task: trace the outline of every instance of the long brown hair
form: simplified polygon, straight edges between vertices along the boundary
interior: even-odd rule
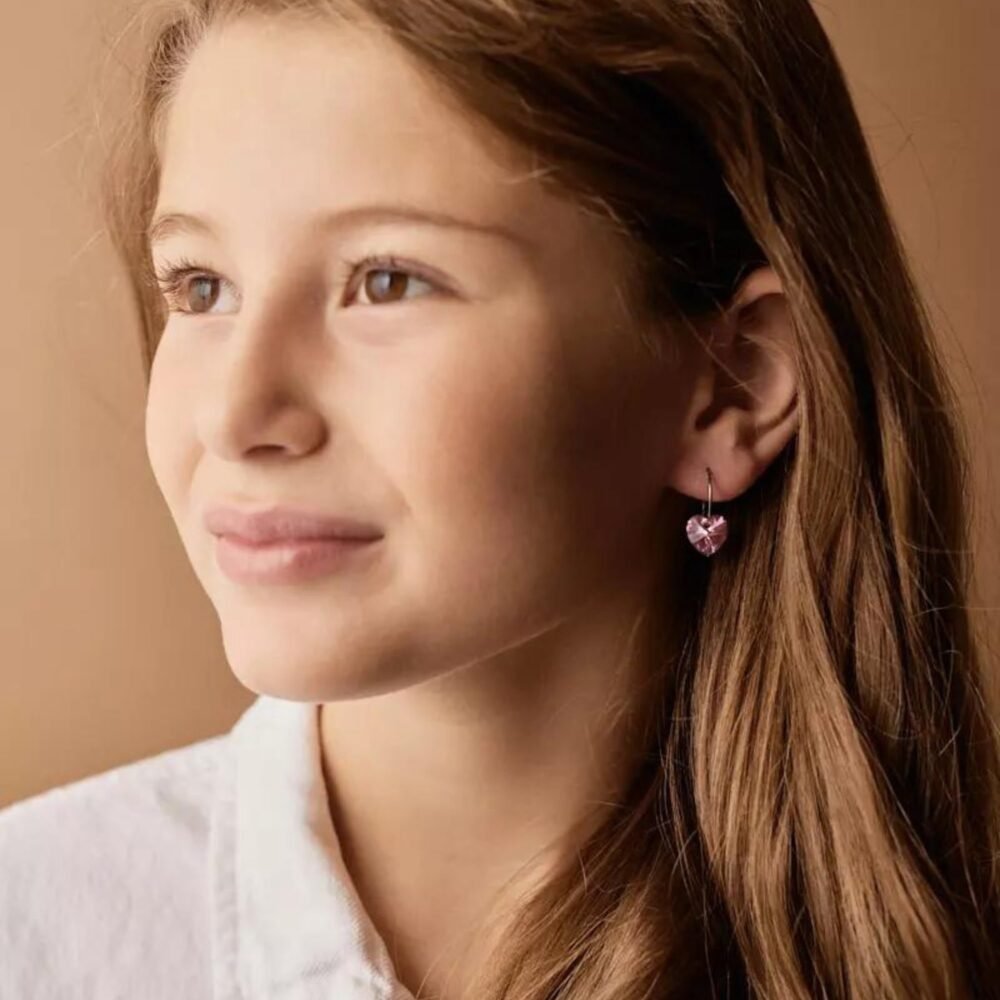
[[[387,32],[470,111],[536,157],[548,182],[614,222],[635,252],[634,315],[663,317],[673,330],[722,306],[748,268],[768,262],[782,278],[797,336],[801,424],[793,443],[729,512],[735,534],[712,561],[689,552],[677,569],[686,586],[660,595],[650,615],[679,614],[684,642],[661,671],[656,732],[625,800],[583,842],[576,858],[528,897],[484,972],[475,1000],[636,1000],[673,997],[1000,998],[1000,750],[983,673],[983,653],[964,604],[969,588],[968,444],[921,298],[898,238],[837,59],[807,0],[163,0],[141,12],[149,34],[132,114],[123,121],[107,168],[103,210],[139,305],[147,374],[164,321],[145,236],[160,176],[156,138],[186,59],[206,30],[247,14],[366,20]]]

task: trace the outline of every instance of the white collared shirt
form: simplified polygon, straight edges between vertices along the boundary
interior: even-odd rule
[[[365,910],[345,867],[330,816],[321,765],[318,706],[259,696],[230,732],[51,790],[0,810],[0,1000],[414,1000],[396,977],[386,946]]]

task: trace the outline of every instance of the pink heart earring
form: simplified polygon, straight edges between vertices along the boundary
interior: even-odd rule
[[[710,556],[719,550],[726,540],[728,533],[728,527],[725,517],[717,514],[712,517],[712,476],[710,468],[706,468],[708,483],[707,512],[703,503],[703,514],[693,516],[687,521],[686,528],[687,538],[696,550],[706,556]]]

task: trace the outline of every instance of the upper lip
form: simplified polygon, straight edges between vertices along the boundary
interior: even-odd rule
[[[207,530],[216,535],[233,537],[249,542],[261,544],[274,541],[331,538],[370,540],[382,537],[382,533],[374,525],[354,519],[285,506],[272,506],[262,509],[250,510],[221,505],[209,507],[205,512],[203,520]]]

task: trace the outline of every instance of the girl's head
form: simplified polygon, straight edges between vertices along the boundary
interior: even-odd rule
[[[601,826],[582,848],[600,891],[573,866],[539,891],[477,996],[582,998],[708,995],[713,977],[739,996],[943,996],[984,983],[995,913],[997,757],[965,611],[965,461],[950,395],[836,59],[806,0],[503,0],[173,0],[158,6],[140,94],[109,169],[105,211],[140,304],[149,375],[147,439],[151,463],[195,570],[219,612],[229,662],[248,687],[285,697],[326,702],[399,689],[492,657],[620,605],[651,623],[649,744],[623,813]],[[384,537],[339,572],[285,589],[242,587],[219,572],[205,505],[297,505],[371,522]],[[733,526],[728,544],[709,562],[686,546],[683,523],[707,495],[706,467]]]
[[[211,21],[174,75],[152,122],[159,184],[149,226],[152,261],[171,311],[152,363],[147,428],[150,459],[196,571],[219,611],[229,662],[247,686],[279,696],[326,701],[399,688],[548,635],[559,624],[608,615],[601,606],[629,595],[636,604],[680,540],[691,497],[704,496],[711,467],[714,501],[743,495],[789,442],[796,422],[793,335],[776,274],[753,264],[754,246],[731,204],[698,222],[698,205],[726,204],[722,181],[686,128],[625,88],[598,122],[584,106],[532,127],[552,145],[587,144],[601,157],[573,178],[515,133],[530,117],[510,86],[479,98],[508,103],[498,124],[473,113],[391,35],[368,21],[264,16],[258,11]],[[222,502],[253,508],[285,503],[370,522],[384,537],[339,571],[291,588],[249,587],[226,578],[215,561],[215,539],[203,521],[205,508]],[[670,284],[641,253],[621,216],[640,217],[651,195],[662,217]],[[626,180],[641,150],[620,154],[601,131],[624,126],[632,106],[633,130],[662,161],[661,178],[635,178],[647,191],[629,190]],[[729,259],[683,260],[700,224]],[[672,157],[699,180],[690,194],[680,177],[665,181]],[[720,319],[713,315],[741,276],[737,305]],[[681,325],[694,319],[716,362]],[[603,192],[598,172],[615,179],[622,192]],[[614,194],[618,210],[610,217],[598,207]]]
[[[716,500],[743,493],[787,442],[795,420],[790,323],[773,298],[779,282],[759,268],[742,291],[756,300],[758,330],[744,320],[712,329],[720,342],[741,327],[762,349],[743,363],[753,367],[762,399],[720,390],[710,365],[670,330],[676,322],[658,310],[640,320],[631,314],[632,248],[616,227],[559,190],[544,167],[462,111],[396,42],[370,28],[255,16],[212,28],[191,53],[158,118],[159,188],[151,222],[152,262],[163,283],[183,259],[204,273],[167,293],[171,313],[152,364],[147,427],[150,458],[197,572],[219,609],[230,663],[249,687],[279,695],[327,701],[406,685],[517,646],[644,582],[667,555],[655,532],[667,492],[673,535],[683,541],[684,495],[703,493],[712,466]],[[295,587],[261,588],[227,580],[214,561],[214,540],[202,520],[205,506],[224,501],[252,507],[285,502],[371,522],[385,537],[343,570]],[[670,350],[651,354],[639,333]],[[787,348],[780,359],[767,359],[764,346]]]

